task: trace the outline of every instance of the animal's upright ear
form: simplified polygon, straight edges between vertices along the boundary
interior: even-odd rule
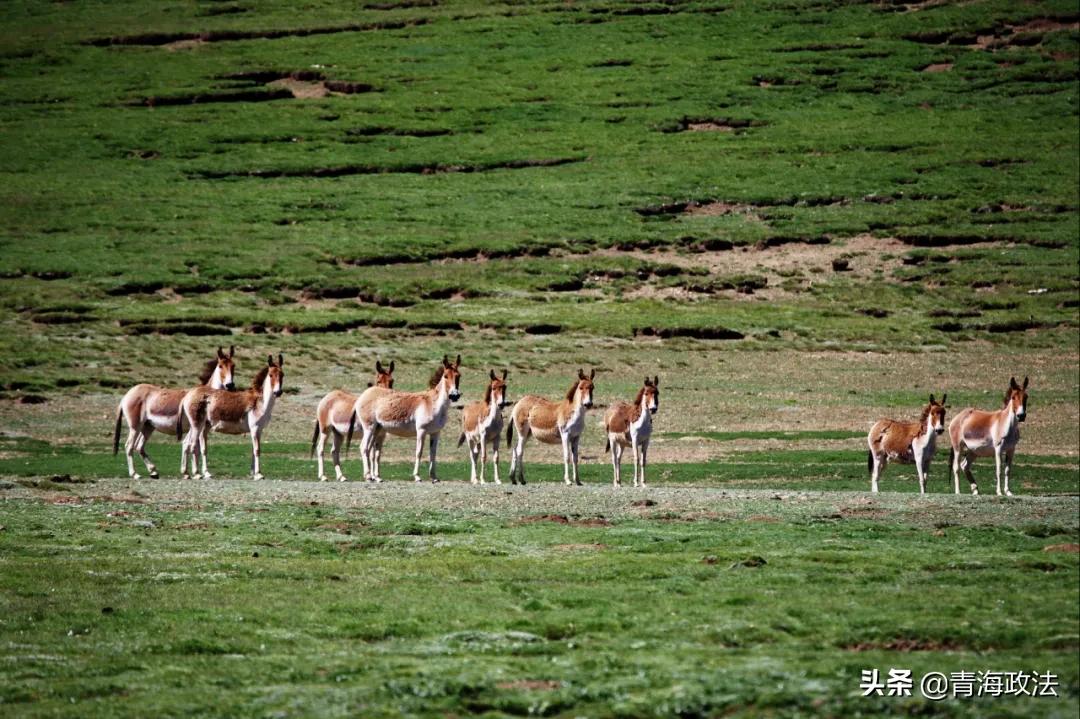
[[[649,377],[646,375],[644,379],[644,386],[649,387],[647,386],[652,386],[652,383]]]
[[[946,403],[947,397],[947,393],[946,393],[942,395],[941,401],[941,405],[944,406]]]
[[[503,368],[502,373],[502,379],[505,383],[508,374],[508,370]]]
[[[933,393],[932,392],[929,396],[929,400],[930,404],[935,404],[935,401]]]
[[[490,370],[489,371],[489,376],[492,381],[496,380],[496,375],[493,369],[492,369]]]
[[[461,362],[461,356],[462,355],[458,354],[456,359],[455,368],[460,368]]]
[[[385,373],[382,366],[380,361],[378,359],[376,362],[375,368],[377,373],[379,374],[383,374]]]
[[[585,377],[583,370],[579,367],[578,377],[583,380]]]
[[[658,375],[655,375],[653,379],[653,386],[658,389],[659,381]]]
[[[592,380],[595,376],[596,371],[594,367],[593,369],[592,367],[589,379]]]
[[[444,354],[444,356],[442,362],[444,368],[446,368],[450,367],[449,358],[448,360],[448,355]]]
[[[217,349],[217,355],[219,359],[223,359],[226,357],[225,356],[220,345]]]
[[[1017,383],[1015,379],[1015,377],[1011,377],[1010,380],[1010,388],[1013,389],[1019,389],[1019,385]]]
[[[273,366],[274,364],[273,358],[272,355],[268,355],[268,366]]]
[[[278,367],[281,368],[283,367],[283,354],[279,352],[278,363]]]
[[[1025,392],[1029,384],[1029,378],[1025,375],[1022,388]]]
[[[393,374],[395,367],[395,363],[392,359],[389,365],[389,373]]]
[[[230,359],[234,356],[235,352],[235,347],[234,345],[230,345],[230,350],[229,355],[228,355]]]

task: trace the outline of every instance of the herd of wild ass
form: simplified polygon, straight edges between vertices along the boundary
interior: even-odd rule
[[[215,358],[207,362],[195,388],[169,389],[144,383],[132,387],[120,402],[115,426],[113,452],[118,453],[122,424],[126,421],[129,431],[125,449],[129,476],[137,479],[133,454],[139,453],[151,478],[160,474],[146,451],[146,442],[154,431],[173,433],[182,441],[180,477],[211,479],[207,464],[207,446],[210,432],[251,435],[253,479],[261,479],[261,435],[270,422],[275,400],[281,396],[284,381],[283,356],[269,356],[247,390],[235,390],[234,347],[225,352],[219,347]],[[381,482],[380,459],[387,434],[416,440],[413,479],[418,483],[425,441],[429,449],[428,478],[436,483],[436,455],[440,435],[448,420],[450,406],[460,398],[461,356],[452,361],[445,355],[424,392],[405,392],[394,389],[394,361],[387,366],[376,361],[374,381],[358,396],[338,389],[328,393],[317,405],[311,448],[317,459],[319,481],[326,481],[324,451],[329,437],[336,479],[347,481],[341,466],[342,442],[347,451],[357,427],[361,432],[361,457],[365,481]],[[504,429],[511,456],[509,474],[512,484],[525,484],[523,455],[527,440],[534,435],[542,443],[562,446],[565,484],[578,484],[579,444],[593,400],[595,369],[588,374],[581,370],[561,401],[528,394],[514,404],[508,425],[502,413],[507,405],[507,370],[498,374],[491,369],[482,400],[464,406],[458,446],[468,443],[472,484],[485,484],[489,449],[492,453],[493,483],[500,484],[499,449]],[[1009,486],[1011,464],[1020,437],[1018,424],[1026,419],[1028,377],[1020,384],[1011,378],[1001,410],[962,409],[948,425],[954,492],[960,494],[959,472],[963,470],[973,494],[979,494],[971,468],[975,456],[993,456],[996,464],[997,494],[1012,496]],[[946,394],[938,402],[931,393],[918,421],[910,422],[882,419],[873,425],[867,438],[871,491],[877,492],[881,473],[889,461],[915,465],[921,493],[926,493],[928,471],[938,436],[945,431]],[[630,448],[634,465],[633,484],[643,488],[653,416],[659,406],[659,376],[646,377],[633,402],[614,401],[604,414],[605,450],[611,453],[614,486],[621,485],[621,461],[624,450]]]

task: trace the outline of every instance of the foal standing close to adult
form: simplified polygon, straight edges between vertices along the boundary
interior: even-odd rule
[[[498,467],[500,442],[504,421],[501,410],[508,404],[506,400],[506,380],[508,372],[504,369],[500,380],[492,369],[489,373],[490,381],[487,387],[482,401],[469,404],[464,409],[462,415],[462,432],[458,441],[459,447],[467,441],[469,445],[471,468],[471,484],[484,484],[489,444],[493,447],[494,484],[501,484]],[[479,474],[477,467],[479,461]]]
[[[277,362],[269,355],[267,364],[257,374],[248,390],[234,392],[197,388],[188,392],[181,405],[190,426],[184,445],[181,460],[181,477],[186,479],[186,463],[189,453],[192,461],[192,478],[199,478],[195,463],[195,453],[201,454],[203,480],[211,478],[207,465],[207,436],[210,429],[223,434],[250,434],[252,445],[252,477],[256,480],[263,479],[260,466],[262,433],[269,423],[276,398],[281,396],[283,389],[283,357],[280,353]],[[180,431],[178,426],[177,433],[179,439]]]
[[[868,469],[871,474],[871,491],[877,493],[881,473],[890,460],[905,464],[915,463],[921,494],[926,494],[929,467],[936,448],[936,437],[944,431],[946,393],[938,404],[931,393],[928,404],[923,410],[918,422],[903,422],[887,419],[878,420],[872,427],[868,435]]]
[[[460,398],[460,354],[452,364],[445,354],[441,365],[431,377],[428,391],[410,393],[376,387],[368,388],[359,398],[356,405],[356,419],[363,430],[362,453],[364,476],[368,481],[381,482],[380,470],[381,448],[387,434],[404,437],[415,437],[416,444],[413,474],[414,481],[421,482],[419,468],[425,441],[429,440],[429,477],[432,482],[438,482],[436,474],[436,455],[439,436],[446,422],[450,405]]]
[[[632,404],[618,401],[611,405],[604,416],[604,424],[607,441],[604,451],[611,450],[614,476],[614,486],[621,486],[621,459],[624,448],[632,448],[634,467],[633,483],[636,488],[639,484],[645,487],[645,468],[647,461],[647,453],[652,427],[652,416],[658,409],[659,404],[658,375],[651,379],[646,376],[643,385]]]
[[[518,434],[518,442],[512,452],[510,474],[512,482],[524,484],[523,454],[526,441],[534,434],[542,444],[562,444],[564,465],[564,484],[571,485],[571,468],[573,483],[581,485],[578,475],[580,437],[585,428],[586,410],[593,406],[595,368],[587,378],[580,368],[578,378],[567,392],[564,401],[554,402],[535,395],[526,395],[517,402],[512,411],[510,424],[507,429],[507,444],[511,445],[513,432],[516,426]]]
[[[122,421],[126,419],[129,431],[125,447],[129,476],[133,479],[140,479],[134,468],[133,453],[138,451],[151,479],[160,477],[157,468],[145,450],[145,445],[154,430],[171,433],[181,429],[177,425],[182,424],[181,403],[189,389],[168,389],[149,384],[138,384],[127,391],[119,404],[114,433],[113,455],[117,455]],[[226,355],[219,346],[216,358],[208,361],[199,377],[201,385],[216,389],[234,389],[233,378],[235,367],[233,360],[235,348],[230,345],[230,352]]]
[[[969,482],[972,494],[977,496],[978,490],[971,468],[975,457],[994,455],[996,465],[996,495],[1002,495],[1002,479],[1004,475],[1004,495],[1012,496],[1009,486],[1010,472],[1015,449],[1020,439],[1019,424],[1026,419],[1028,376],[1020,387],[1013,376],[1004,397],[1004,407],[996,412],[981,411],[969,408],[963,410],[950,422],[949,431],[951,443],[950,462],[953,472],[955,493],[960,494],[959,471],[963,470]]]
[[[313,436],[311,453],[318,456],[318,481],[328,481],[324,471],[324,462],[323,455],[328,435],[332,437],[332,456],[336,477],[340,481],[347,481],[340,464],[340,450],[343,437],[352,433],[354,427],[358,397],[342,390],[332,390],[318,404]],[[392,389],[394,382],[392,375],[395,367],[393,360],[385,369],[378,360],[375,365],[376,379],[369,387]]]

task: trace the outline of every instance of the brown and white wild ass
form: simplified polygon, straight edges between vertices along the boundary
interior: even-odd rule
[[[347,481],[340,464],[340,450],[343,438],[352,433],[356,415],[357,396],[341,390],[333,390],[324,397],[318,405],[312,442],[312,455],[318,455],[318,481],[327,481],[324,471],[324,449],[328,435],[332,437],[332,456],[336,477],[340,481]],[[393,375],[395,365],[393,361],[385,369],[378,360],[375,365],[376,379],[368,386],[392,389],[394,384]]]
[[[490,381],[487,387],[482,401],[469,404],[464,409],[462,415],[462,432],[458,441],[459,447],[467,441],[469,445],[471,468],[470,482],[474,484],[485,484],[485,471],[489,444],[493,449],[494,484],[501,484],[499,473],[499,450],[504,421],[501,410],[509,404],[506,400],[506,380],[508,372],[504,368],[501,378],[497,377],[494,370],[490,370],[489,375]],[[476,468],[479,460],[479,474]]]
[[[113,454],[118,452],[122,419],[127,421],[129,432],[125,445],[125,450],[129,476],[133,479],[140,479],[134,468],[133,453],[138,451],[151,478],[159,478],[158,469],[145,450],[145,445],[154,430],[171,434],[177,430],[177,423],[182,421],[180,406],[187,389],[168,389],[149,384],[140,384],[129,389],[120,402],[115,423]],[[219,346],[216,358],[207,362],[199,376],[202,385],[215,389],[234,389],[233,378],[235,367],[233,360],[235,348],[231,346],[227,356]]]
[[[935,401],[934,394],[929,395],[929,404],[924,407],[918,422],[905,422],[882,418],[873,425],[868,435],[868,470],[871,475],[871,492],[878,493],[880,475],[889,461],[915,465],[920,487],[920,494],[926,494],[929,467],[936,448],[936,439],[945,429],[944,421],[946,412],[945,405],[947,394],[943,395],[940,402]]]
[[[184,442],[181,460],[181,478],[187,478],[186,462],[190,454],[192,466],[192,478],[199,478],[195,463],[196,452],[201,455],[203,480],[212,478],[207,466],[207,439],[209,429],[225,434],[250,434],[252,445],[252,478],[258,480],[263,478],[260,465],[262,432],[268,426],[275,401],[283,392],[283,357],[280,353],[276,364],[272,356],[268,356],[268,362],[255,377],[249,389],[235,392],[197,388],[187,392],[182,403],[182,410],[189,424],[189,430]]]
[[[1026,420],[1028,376],[1020,386],[1013,376],[1004,397],[1004,407],[996,412],[981,411],[969,408],[963,410],[950,422],[949,431],[951,443],[950,462],[953,472],[955,493],[960,494],[959,471],[963,470],[969,482],[972,495],[978,495],[978,490],[971,468],[975,457],[993,455],[996,463],[996,495],[1002,495],[1002,480],[1004,476],[1004,495],[1012,496],[1009,486],[1010,472],[1015,449],[1020,439],[1019,423]]]
[[[534,434],[540,442],[547,444],[561,444],[563,450],[564,472],[564,483],[582,484],[578,478],[579,446],[580,437],[585,427],[586,410],[593,405],[595,368],[588,377],[579,369],[578,378],[567,392],[564,401],[556,402],[534,395],[525,395],[515,405],[511,414],[511,422],[507,429],[507,445],[511,445],[513,432],[516,426],[518,434],[518,443],[512,450],[510,476],[513,483],[525,484],[523,464],[523,452],[527,439]]]
[[[611,405],[604,416],[604,426],[607,439],[605,451],[611,450],[614,476],[614,486],[621,486],[621,459],[624,448],[632,448],[634,466],[634,487],[640,486],[645,487],[645,469],[647,462],[647,453],[652,427],[652,416],[658,409],[659,404],[658,375],[651,379],[646,375],[643,385],[632,404],[618,401]]]
[[[380,467],[382,445],[387,434],[403,437],[415,437],[416,446],[413,474],[414,481],[420,482],[419,468],[425,440],[429,440],[429,468],[428,475],[432,482],[438,482],[436,471],[437,446],[441,431],[447,421],[449,406],[460,398],[460,354],[452,364],[446,355],[429,382],[429,390],[422,392],[405,392],[377,387],[368,388],[356,402],[356,418],[363,432],[362,449],[364,476],[368,481],[381,482]]]

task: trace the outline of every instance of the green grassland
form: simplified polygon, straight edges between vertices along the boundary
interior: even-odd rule
[[[1080,268],[1080,17],[1075,0],[942,2],[827,0],[503,0],[2,2],[0,6],[0,650],[0,716],[866,716],[897,715],[1075,717],[1080,700],[1078,559]],[[463,353],[465,401],[476,400],[489,367],[510,369],[510,394],[562,395],[577,367],[598,368],[598,402],[583,441],[582,488],[563,487],[557,450],[529,445],[526,487],[470,487],[455,411],[440,447],[440,485],[411,483],[409,442],[389,442],[384,485],[317,483],[308,453],[313,407],[329,388],[363,389],[376,359],[396,359],[398,388],[420,389],[439,356]],[[176,441],[155,435],[149,447],[166,480],[129,482],[110,446],[118,396],[136,381],[185,386],[217,345],[236,345],[242,387],[268,352],[286,354],[286,387],[263,445],[266,482],[250,483],[246,438],[211,437],[212,482],[176,482]],[[914,418],[929,392],[949,394],[950,410],[996,407],[1010,375],[1033,377],[1029,416],[1013,476],[1016,498],[953,496],[943,439],[923,498],[910,467],[889,467],[879,496],[868,495],[864,432],[877,417]],[[1062,697],[955,700],[858,696],[861,670],[1056,672]],[[614,489],[597,422],[605,405],[632,397],[644,374],[662,378],[648,490]],[[983,494],[993,491],[993,460],[974,467]],[[360,477],[355,446],[345,471]]]

